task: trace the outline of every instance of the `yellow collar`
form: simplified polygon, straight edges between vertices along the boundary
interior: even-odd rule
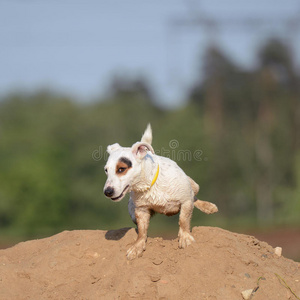
[[[158,177],[159,171],[159,166],[158,164],[156,173],[153,179],[150,187],[152,187],[155,183]]]

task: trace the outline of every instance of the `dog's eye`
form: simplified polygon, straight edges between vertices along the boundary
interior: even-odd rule
[[[117,171],[117,173],[122,173],[127,169],[124,167],[120,167]]]

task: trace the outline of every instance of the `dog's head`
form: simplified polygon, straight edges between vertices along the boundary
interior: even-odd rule
[[[121,147],[118,143],[114,144],[107,147],[107,152],[109,153],[109,157],[104,169],[107,176],[107,180],[104,187],[104,193],[107,197],[116,202],[122,200],[126,193],[131,190],[132,182],[138,177],[141,172],[142,164],[143,161],[150,152],[154,155],[154,151],[151,145],[152,139],[152,132],[149,124],[140,142],[135,143],[131,148],[125,147]]]

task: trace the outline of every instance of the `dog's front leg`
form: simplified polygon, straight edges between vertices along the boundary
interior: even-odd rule
[[[138,237],[136,241],[133,246],[128,249],[127,254],[127,258],[130,260],[137,258],[135,257],[140,257],[145,249],[146,245],[147,236],[147,232],[149,224],[150,216],[151,215],[149,210],[144,208],[136,208],[135,210],[135,214],[138,230]]]
[[[184,248],[191,244],[191,243],[195,241],[193,237],[190,233],[190,223],[193,210],[193,202],[189,201],[182,204],[179,219],[179,227],[180,225],[178,237],[179,235],[179,248]]]

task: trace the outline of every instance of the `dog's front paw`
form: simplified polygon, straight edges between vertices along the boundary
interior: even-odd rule
[[[191,244],[192,242],[196,242],[195,241],[193,237],[190,233],[185,231],[181,231],[179,234],[179,248],[185,248]]]
[[[127,258],[128,260],[132,260],[138,257],[141,257],[144,250],[145,250],[146,246],[146,242],[143,240],[139,240],[141,241],[137,241],[133,246],[128,249],[127,254]]]

